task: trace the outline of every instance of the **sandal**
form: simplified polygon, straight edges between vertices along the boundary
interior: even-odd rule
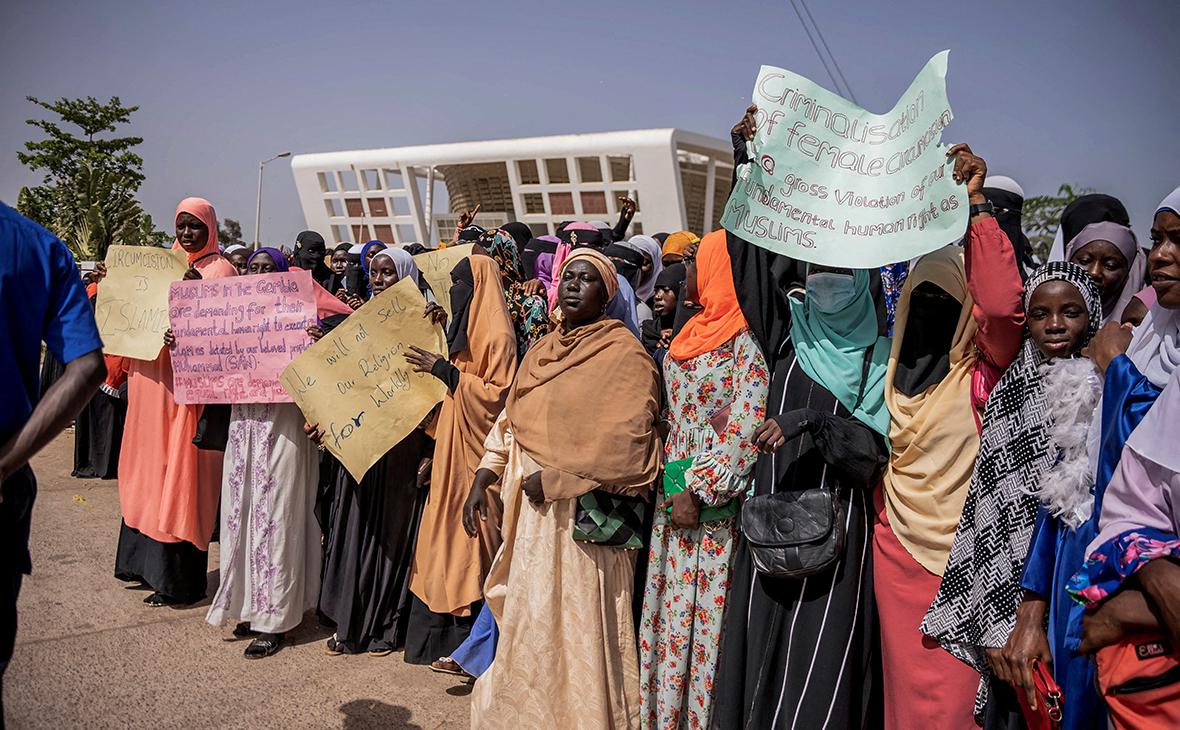
[[[461,676],[471,676],[466,672],[450,657],[444,657],[434,661],[429,665],[432,671],[439,673]]]
[[[160,607],[174,605],[176,602],[157,592],[153,592],[143,600],[143,603],[150,607]]]
[[[386,642],[382,642],[374,647],[369,649],[367,653],[369,656],[376,657],[385,657],[395,652],[395,648]]]
[[[246,659],[259,659],[268,657],[274,655],[281,647],[283,636],[282,634],[266,634],[252,640],[245,650],[244,655]]]
[[[346,653],[342,647],[342,642],[340,642],[335,634],[327,639],[325,646],[325,653],[331,656],[340,656]]]

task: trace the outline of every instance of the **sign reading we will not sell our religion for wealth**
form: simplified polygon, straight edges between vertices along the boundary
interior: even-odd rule
[[[411,345],[445,356],[447,346],[441,328],[423,316],[426,302],[413,279],[407,276],[365,304],[291,363],[281,376],[282,385],[300,408],[309,423],[318,425],[324,434],[324,445],[359,482],[374,463],[415,429],[446,394],[446,385],[429,373],[414,372],[403,356]]]
[[[313,344],[306,328],[318,323],[311,272],[306,271],[287,272],[176,282],[170,286],[169,313],[175,344],[171,352],[175,401],[182,404],[211,403],[259,403],[292,402],[279,382],[279,375],[295,358]]]
[[[952,180],[953,160],[947,160],[940,136],[953,117],[946,94],[947,51],[940,52],[927,63],[891,111],[876,115],[798,75],[776,67],[762,66],[753,90],[758,132],[748,146],[751,161],[742,166],[721,221],[724,228],[744,239],[772,251],[812,263],[854,268],[867,268],[908,260],[956,240],[965,232],[969,210],[964,187]]]

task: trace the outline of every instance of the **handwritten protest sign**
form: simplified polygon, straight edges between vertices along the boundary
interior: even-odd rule
[[[106,354],[123,356],[141,360],[155,360],[163,346],[163,336],[168,327],[168,293],[170,284],[181,279],[188,268],[185,254],[159,247],[112,245],[108,249],[105,261],[107,274],[99,287],[95,307],[95,315]]]
[[[174,397],[177,403],[259,403],[292,402],[278,380],[284,368],[313,343],[305,329],[318,322],[310,271],[292,271],[209,280],[182,281],[171,284],[168,312],[176,344],[171,353],[173,371]]]
[[[403,357],[411,344],[436,353],[447,353],[442,329],[422,316],[426,301],[413,282],[407,277],[372,299],[292,362],[281,375],[282,386],[298,404],[309,423],[318,424],[325,434],[325,446],[358,481],[389,449],[408,435],[446,394],[445,384],[429,373],[414,373]]]
[[[469,256],[473,248],[472,244],[453,245],[443,249],[424,253],[414,256],[415,263],[434,293],[437,303],[445,309],[449,320],[453,316],[449,294],[451,285],[450,272],[459,261]]]
[[[721,222],[726,229],[763,248],[809,262],[843,267],[866,268],[907,260],[959,239],[967,228],[968,206],[964,187],[954,183],[940,135],[953,118],[946,94],[947,51],[941,52],[928,62],[892,110],[885,114],[873,114],[790,71],[763,65],[754,86],[753,101],[758,105],[757,128],[749,163],[742,165]]]

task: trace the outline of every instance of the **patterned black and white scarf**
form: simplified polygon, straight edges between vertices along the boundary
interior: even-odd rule
[[[1054,464],[1058,455],[1050,437],[1052,415],[1043,383],[1046,368],[1080,366],[1083,370],[1092,368],[1087,361],[1049,362],[1027,335],[1019,355],[992,390],[985,406],[980,449],[950,555],[939,590],[921,625],[922,632],[939,642],[948,652],[984,674],[976,707],[978,715],[986,698],[987,672],[984,649],[1003,647],[1014,625],[1016,609],[1021,597],[1019,583],[1036,517],[1038,501],[1034,485]],[[1026,311],[1033,291],[1045,282],[1061,280],[1076,286],[1090,312],[1086,343],[1102,323],[1100,291],[1082,268],[1067,262],[1051,262],[1035,271],[1026,284],[1024,303]]]

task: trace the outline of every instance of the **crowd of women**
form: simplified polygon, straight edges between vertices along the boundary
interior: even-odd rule
[[[1180,410],[1180,188],[1158,206],[1147,247],[1133,234],[1124,204],[1109,195],[1085,195],[1064,210],[1053,260],[1038,266],[1019,227],[1023,193],[1011,178],[987,177],[985,162],[961,144],[949,151],[972,207],[963,240],[886,269],[852,270],[792,261],[724,231],[625,236],[635,204],[625,199],[619,224],[574,221],[538,238],[522,222],[484,231],[466,214],[453,240],[474,247],[454,269],[450,291],[431,290],[413,262],[421,246],[341,245],[330,251],[315,231],[301,233],[292,250],[219,248],[213,206],[188,198],[177,207],[175,245],[189,257],[188,279],[307,269],[318,283],[316,340],[401,279],[411,278],[427,297],[424,313],[446,332],[446,353],[411,349],[405,367],[439,378],[448,391],[439,407],[357,481],[320,447],[324,433],[292,404],[180,405],[173,400],[169,334],[155,361],[108,359],[108,381],[77,423],[77,476],[118,476],[122,515],[115,575],[147,594],[146,605],[192,604],[206,597],[208,543],[220,540],[220,569],[207,620],[248,641],[245,657],[267,658],[303,620],[329,626],[328,655],[404,653],[405,661],[473,678],[472,727],[734,728],[883,727],[1180,727],[1180,501],[1180,451],[1173,449]],[[754,122],[749,112],[733,130],[735,162],[744,164]]]

